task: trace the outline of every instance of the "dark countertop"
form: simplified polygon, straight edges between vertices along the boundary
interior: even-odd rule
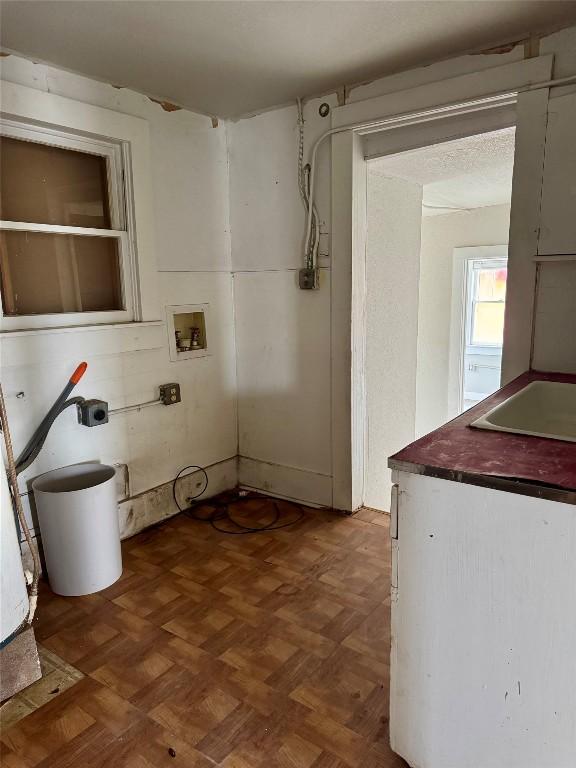
[[[470,428],[469,424],[532,381],[541,380],[576,383],[576,374],[547,373],[527,371],[494,394],[441,427],[410,444],[389,459],[389,468],[430,476],[569,503],[576,504],[576,443],[546,438],[480,429]]]

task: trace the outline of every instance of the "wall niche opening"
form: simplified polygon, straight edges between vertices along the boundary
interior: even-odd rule
[[[201,305],[180,305],[167,307],[167,323],[171,360],[176,361],[210,355],[208,343],[209,307],[208,303]]]

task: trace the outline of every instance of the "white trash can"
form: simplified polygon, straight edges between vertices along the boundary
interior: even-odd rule
[[[115,471],[113,467],[96,463],[87,463],[68,466],[39,476],[32,483],[40,527],[43,548],[50,585],[55,593],[67,596],[77,596],[91,594],[109,586],[120,578],[122,571],[119,524],[115,484]]]

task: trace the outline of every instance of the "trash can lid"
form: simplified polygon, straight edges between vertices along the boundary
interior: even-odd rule
[[[53,470],[39,476],[32,483],[32,490],[47,493],[63,493],[83,490],[103,484],[115,476],[115,467],[103,464],[91,462],[72,465]]]

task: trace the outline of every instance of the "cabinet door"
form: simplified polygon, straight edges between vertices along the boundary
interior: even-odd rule
[[[549,102],[541,208],[541,212],[538,253],[543,255],[576,253],[576,92],[562,96],[551,98]]]

